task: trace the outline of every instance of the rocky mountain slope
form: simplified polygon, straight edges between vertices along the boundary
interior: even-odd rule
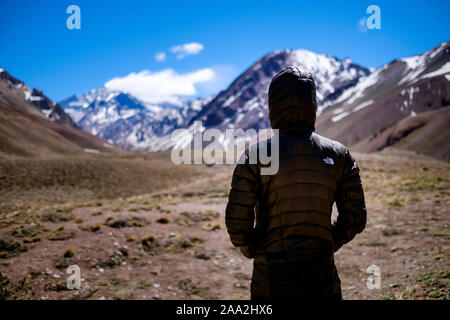
[[[96,153],[117,151],[117,148],[100,138],[80,130],[72,120],[59,105],[47,98],[41,91],[27,87],[23,82],[10,75],[7,71],[0,68],[0,158],[21,157],[56,157],[67,155],[83,154],[92,152]]]
[[[329,101],[338,97],[348,88],[353,86],[360,78],[370,74],[369,70],[354,63],[349,59],[341,60],[328,55],[317,54],[306,50],[285,50],[266,55],[254,64],[243,73],[225,90],[221,92],[190,121],[202,120],[205,127],[216,127],[220,128],[231,127],[246,129],[251,128],[266,128],[270,126],[268,119],[267,96],[268,87],[272,79],[280,70],[289,65],[297,65],[313,73],[316,81],[319,113],[329,105]]]
[[[318,116],[316,128],[319,133],[350,146],[356,145],[396,124],[403,119],[424,112],[444,108],[450,104],[450,42],[445,42],[422,54],[407,58],[399,59],[377,69],[370,70],[354,63],[348,58],[342,60],[329,55],[318,54],[305,50],[284,50],[268,54],[248,68],[227,88],[212,98],[186,102],[180,106],[167,105],[157,106],[147,106],[127,93],[109,91],[104,88],[93,90],[80,97],[76,96],[66,99],[60,103],[81,128],[130,149],[165,150],[182,141],[189,143],[189,137],[178,136],[175,142],[170,133],[179,128],[188,128],[191,134],[194,130],[193,123],[201,120],[203,128],[217,128],[221,130],[228,128],[254,129],[271,127],[268,120],[267,91],[271,80],[275,74],[287,65],[298,65],[312,73],[317,81]],[[442,135],[449,136],[445,129]],[[359,145],[364,149],[372,149]]]
[[[372,152],[379,151],[392,146],[406,150],[411,150],[436,157],[444,160],[450,163],[450,133],[448,128],[450,123],[450,113],[448,108],[440,108],[440,109],[428,111],[406,117],[389,127],[385,128],[356,144],[353,149],[364,152]]]
[[[8,90],[12,93],[24,99],[28,103],[32,105],[49,119],[57,123],[70,127],[75,128],[77,127],[74,121],[64,111],[60,106],[44,95],[42,91],[34,88],[32,89],[26,86],[25,83],[9,74],[6,70],[0,68],[0,80]]]
[[[120,145],[132,149],[148,149],[153,150],[166,149],[174,145],[169,136],[174,129],[192,127],[193,121],[202,121],[203,126],[222,129],[232,127],[245,129],[252,128],[265,128],[269,127],[267,115],[267,88],[273,76],[284,67],[293,64],[301,65],[315,74],[318,89],[317,96],[321,106],[320,111],[326,107],[329,100],[339,96],[349,87],[355,84],[360,77],[368,75],[370,70],[355,64],[348,59],[340,60],[332,56],[317,54],[304,50],[286,50],[268,54],[257,62],[242,74],[226,89],[213,98],[201,99],[191,101],[187,100],[182,104],[178,106],[167,104],[157,106],[153,105],[149,106],[127,93],[123,92],[113,91],[103,88],[92,90],[80,96],[72,96],[59,103],[82,129],[102,137]]]
[[[66,111],[77,123],[83,130],[99,136],[111,142],[130,149],[158,149],[154,144],[158,142],[157,138],[169,135],[174,129],[186,126],[191,117],[195,115],[211,98],[186,101],[180,106],[170,104],[150,105],[146,104],[130,94],[118,91],[112,91],[103,87],[92,90],[80,96],[74,95],[60,102]]]
[[[349,145],[353,145],[385,129],[395,125],[403,119],[423,112],[445,108],[450,104],[450,43],[446,42],[420,55],[402,59],[398,59],[376,70],[366,77],[359,79],[358,83],[344,92],[341,96],[333,101],[327,111],[318,118],[317,127],[318,131],[342,142]],[[448,136],[448,130],[435,133]],[[449,112],[447,108],[445,112]]]

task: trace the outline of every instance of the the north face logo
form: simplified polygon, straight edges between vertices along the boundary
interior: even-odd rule
[[[324,162],[330,165],[334,165],[334,160],[332,158],[328,157],[327,157],[323,159]]]

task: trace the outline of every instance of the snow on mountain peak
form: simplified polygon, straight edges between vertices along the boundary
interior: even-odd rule
[[[93,89],[81,95],[74,95],[59,103],[81,128],[91,133],[102,137],[124,147],[132,149],[142,149],[148,147],[154,137],[168,134],[175,128],[181,126],[206,103],[210,101],[211,98],[186,101],[179,105],[174,105],[169,102],[158,104],[145,103],[127,92],[102,87],[97,89]]]
[[[450,67],[448,60],[449,42],[445,43],[423,54],[394,61],[377,69],[362,67],[347,57],[340,59],[330,55],[316,53],[304,49],[290,50],[279,50],[266,55],[252,65],[234,80],[228,87],[215,96],[205,99],[190,100],[182,96],[178,96],[175,104],[173,99],[145,103],[128,92],[117,90],[113,90],[111,86],[92,90],[80,96],[73,96],[60,103],[82,128],[127,148],[157,150],[170,148],[177,142],[172,141],[170,135],[176,128],[191,128],[195,121],[201,121],[205,128],[227,128],[254,129],[270,127],[268,116],[267,91],[273,77],[286,66],[296,65],[313,74],[316,83],[318,107],[318,116],[325,112],[327,108],[332,108],[331,122],[340,124],[347,121],[353,114],[373,110],[379,95],[384,93],[388,94],[392,88],[398,86],[400,89],[424,78],[445,75],[447,80]],[[152,79],[157,75],[146,73],[138,76]],[[187,144],[185,137],[180,138],[183,142]]]
[[[297,65],[312,73],[316,83],[317,91],[317,98],[319,103],[318,107],[319,115],[325,107],[328,107],[326,103],[322,104],[326,100],[329,95],[334,93],[339,85],[348,83],[358,78],[369,74],[369,70],[355,64],[348,58],[341,60],[338,59],[329,55],[319,54],[303,49],[292,51],[292,55],[290,63]]]
[[[316,81],[319,112],[327,106],[326,102],[333,97],[341,95],[345,88],[356,82],[358,78],[369,73],[368,69],[356,65],[349,59],[340,60],[329,55],[318,54],[300,48],[299,50],[280,50],[266,55],[243,73],[226,89],[213,98],[190,100],[186,98],[178,98],[176,104],[172,101],[147,103],[141,101],[131,94],[120,90],[116,90],[110,85],[89,91],[80,96],[73,96],[60,103],[74,119],[80,127],[104,138],[112,140],[123,146],[136,149],[157,148],[170,146],[169,135],[174,129],[190,127],[196,119],[203,121],[206,127],[263,128],[268,128],[267,89],[274,75],[287,65],[297,65],[313,74]],[[146,77],[155,76],[147,73]]]

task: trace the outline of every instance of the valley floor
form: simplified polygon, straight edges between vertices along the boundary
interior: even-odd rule
[[[2,190],[0,197],[0,298],[15,299],[248,299],[252,262],[242,256],[238,250],[232,247],[224,226],[224,211],[227,199],[232,167],[197,168],[195,174],[187,175],[181,171],[176,175],[162,177],[158,166],[151,165],[147,174],[156,178],[154,184],[163,179],[170,180],[171,184],[127,186],[120,195],[107,192],[108,185],[87,184],[83,191],[75,192],[76,180],[65,184],[65,188],[58,188],[57,183],[50,183],[28,191],[18,181],[11,183],[15,168],[11,163],[4,163],[0,184],[10,181],[7,188]],[[368,211],[367,229],[336,254],[336,263],[341,278],[344,299],[448,299],[450,294],[450,277],[449,248],[450,164],[409,153],[392,150],[373,154],[356,154],[361,169]],[[68,290],[66,286],[66,267],[77,264],[81,272],[81,290]],[[367,268],[372,265],[379,266],[381,273],[381,288],[369,290],[365,284],[369,275]],[[135,170],[130,165],[128,175],[142,175],[144,169]],[[127,182],[119,176],[114,180],[119,185]]]

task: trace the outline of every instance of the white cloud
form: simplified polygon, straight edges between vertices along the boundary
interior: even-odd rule
[[[171,69],[167,69],[160,71],[153,72],[149,70],[145,70],[138,73],[131,73],[124,77],[116,77],[105,83],[105,87],[111,90],[119,90],[128,92],[143,101],[150,104],[155,103],[168,102],[176,104],[180,102],[180,97],[185,96],[192,96],[197,94],[196,84],[213,81],[215,77],[215,73],[213,69],[209,68],[205,68],[193,72],[181,74]]]
[[[160,52],[155,55],[155,60],[159,62],[162,62],[166,60],[166,53],[164,52]]]
[[[215,75],[213,79],[209,81],[200,83],[196,87],[198,92],[198,96],[202,97],[206,97],[211,95],[216,94],[221,90],[226,89],[236,77],[240,74],[240,70],[238,70],[235,66],[229,65],[216,65],[211,67]]]
[[[181,59],[189,55],[192,55],[199,54],[204,48],[203,44],[195,42],[191,42],[193,43],[188,43],[180,45],[174,46],[171,48],[171,52],[177,54],[177,59]]]

